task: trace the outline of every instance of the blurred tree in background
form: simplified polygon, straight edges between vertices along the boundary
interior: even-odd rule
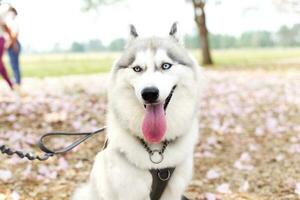
[[[197,34],[193,34],[195,35],[185,35],[184,38],[184,43],[186,48],[191,49],[199,49],[200,47],[200,42],[199,38]]]
[[[85,43],[79,42],[73,42],[70,48],[70,51],[73,52],[94,52],[103,51],[107,50],[107,47],[104,46],[102,42],[98,39],[93,39]]]
[[[238,46],[237,45],[238,39],[233,36],[228,35],[216,34],[210,34],[209,38],[211,46],[211,48],[216,49],[230,48]]]
[[[209,39],[209,35],[206,23],[206,21],[205,6],[207,1],[205,0],[191,0],[194,8],[194,17],[197,27],[199,33],[199,37],[201,42],[202,56],[202,64],[205,65],[212,65],[213,63],[211,56],[210,50]]]
[[[198,30],[199,34],[199,38],[201,42],[202,56],[202,64],[205,65],[209,65],[213,64],[213,62],[211,56],[209,42],[209,35],[206,24],[206,19],[205,10],[206,0],[188,0],[188,2],[192,2],[194,9],[195,16],[195,20]],[[123,0],[84,0],[85,5],[84,6],[84,10],[87,10],[96,9],[101,5],[110,5],[118,2],[125,1]],[[112,44],[113,46],[117,44]]]
[[[243,33],[239,36],[234,36],[230,35],[209,33],[206,26],[206,20],[205,7],[208,1],[206,0],[185,0],[189,3],[191,3],[194,9],[194,17],[197,27],[197,31],[193,34],[185,35],[184,40],[185,46],[190,49],[202,49],[202,64],[206,65],[213,63],[211,56],[210,49],[242,48],[269,47],[300,47],[300,24],[297,24],[292,27],[282,26],[276,33],[268,31],[248,31]],[[117,38],[105,47],[100,40],[92,40],[87,43],[82,43],[74,42],[70,50],[74,52],[91,51],[121,51],[125,45],[125,40],[122,38]],[[284,12],[291,11],[300,13],[300,0],[273,0],[274,4],[281,10]],[[125,1],[127,0],[84,0],[84,9],[87,11],[98,8],[101,6],[106,6]],[[217,5],[225,2],[218,0],[213,0],[209,2]]]
[[[290,46],[294,47],[296,46],[300,46],[300,24],[297,24],[290,28],[286,26],[282,26],[279,30],[277,34],[278,45],[286,47]]]
[[[102,51],[106,50],[106,48],[101,41],[102,40],[97,39],[94,39],[90,40],[86,45],[85,43],[85,47],[86,51],[93,52]]]
[[[84,45],[80,43],[76,42],[73,42],[72,46],[71,47],[71,51],[74,52],[84,52],[85,50]]]
[[[277,32],[261,31],[248,31],[243,33],[239,36],[234,36],[223,34],[215,34],[211,33],[209,36],[209,42],[212,49],[244,48],[260,48],[269,47],[267,48],[276,47],[300,47],[300,24],[295,24],[294,26],[290,27],[283,25]],[[111,51],[123,51],[126,41],[124,38],[117,38],[108,45],[103,45],[101,41],[97,39],[93,39],[87,42],[83,43],[78,42],[74,42],[70,48],[70,52],[88,52]],[[201,49],[201,41],[197,32],[193,34],[185,35],[184,39],[184,43],[187,49]],[[60,48],[56,46],[52,51],[61,52]]]
[[[237,46],[240,47],[270,47],[274,46],[274,39],[271,32],[265,31],[250,31],[242,34],[237,43]]]
[[[112,51],[121,51],[123,50],[126,43],[125,39],[121,38],[120,38],[113,40],[108,47],[109,50]]]

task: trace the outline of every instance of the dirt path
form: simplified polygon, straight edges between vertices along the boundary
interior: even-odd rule
[[[186,194],[193,199],[204,200],[228,199],[232,200],[243,199],[286,199],[291,200],[300,198],[300,175],[299,167],[300,161],[300,91],[299,87],[300,79],[300,71],[293,71],[277,73],[259,71],[253,72],[241,72],[207,71],[207,85],[201,105],[199,120],[202,136],[195,153],[195,176]],[[105,92],[107,75],[86,76],[39,79],[25,79],[24,97],[18,98],[5,88],[4,83],[0,81],[0,144],[5,143],[17,149],[35,150],[35,144],[42,133],[53,130],[92,130],[103,125],[106,106]],[[95,153],[102,148],[103,136],[85,143],[73,152],[61,157],[54,158],[44,163],[23,161],[14,157],[8,158],[0,155],[0,200],[9,199],[17,200],[44,199],[68,199],[76,186],[87,179]],[[68,142],[64,139],[58,139],[53,143],[58,147]]]

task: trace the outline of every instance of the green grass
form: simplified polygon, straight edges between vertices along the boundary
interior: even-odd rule
[[[213,51],[212,54],[216,65],[250,65],[258,65],[271,63],[286,59],[295,58],[299,58],[300,56],[300,48],[296,48],[298,49],[237,49],[221,50]]]
[[[91,74],[95,73],[108,72],[110,69],[114,60],[118,57],[119,53],[88,53],[82,54],[67,53],[63,54],[44,54],[22,55],[21,59],[23,75],[27,77],[66,76],[67,75],[86,74]],[[282,60],[295,59],[300,58],[300,48],[293,49],[240,49],[218,50],[213,50],[212,53],[216,69],[232,68],[237,69],[255,69],[268,66]],[[201,51],[193,51],[193,53],[200,62]]]
[[[26,55],[22,55],[21,60],[22,74],[26,77],[36,77],[59,76],[71,75],[82,74],[91,74],[105,72],[109,71],[113,62],[117,56],[115,53],[105,53],[97,54],[93,53],[85,54],[71,54],[42,54]],[[6,63],[8,64],[6,57]]]

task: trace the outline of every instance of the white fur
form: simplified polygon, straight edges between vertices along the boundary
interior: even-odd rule
[[[74,193],[73,200],[150,200],[149,194],[151,189],[152,179],[149,169],[156,168],[176,167],[164,193],[161,200],[179,200],[192,177],[193,165],[193,155],[194,147],[198,140],[198,126],[197,113],[202,76],[199,69],[196,64],[193,66],[183,66],[173,61],[162,48],[155,52],[148,50],[139,51],[136,55],[136,59],[129,68],[115,69],[112,71],[111,78],[108,90],[108,98],[107,135],[109,142],[108,146],[105,150],[98,153],[91,173],[89,182]],[[146,87],[153,86],[157,87],[160,92],[159,100],[164,101],[176,83],[177,87],[166,111],[167,127],[167,132],[164,139],[176,139],[174,143],[169,144],[164,154],[164,159],[162,163],[158,164],[153,164],[149,159],[149,155],[136,137],[142,137],[141,128],[142,121],[145,110],[141,96],[141,90]],[[164,71],[158,68],[163,62],[168,62],[173,64],[171,69]],[[137,65],[141,66],[145,71],[138,73],[133,71],[132,67]],[[153,144],[149,146],[153,149],[161,149],[161,144]]]

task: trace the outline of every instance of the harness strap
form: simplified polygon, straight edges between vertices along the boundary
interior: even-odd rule
[[[150,197],[151,200],[159,200],[161,197],[175,169],[176,168],[166,168],[162,169],[150,169],[149,172],[151,173],[152,177],[152,183]],[[109,143],[108,139],[106,139],[104,143],[103,148],[102,150],[106,149]],[[182,196],[182,200],[190,200],[183,196]]]
[[[149,170],[152,176],[152,183],[150,197],[151,200],[159,200],[163,193],[175,169],[176,168],[165,168],[163,169],[153,169]]]
[[[184,196],[183,195],[181,200],[190,200],[186,197]]]
[[[150,197],[151,200],[159,200],[161,197],[166,188],[169,181],[175,169],[176,168],[165,168],[163,169],[153,169],[149,170],[152,176],[152,183]],[[184,196],[182,196],[182,200],[189,200]]]

